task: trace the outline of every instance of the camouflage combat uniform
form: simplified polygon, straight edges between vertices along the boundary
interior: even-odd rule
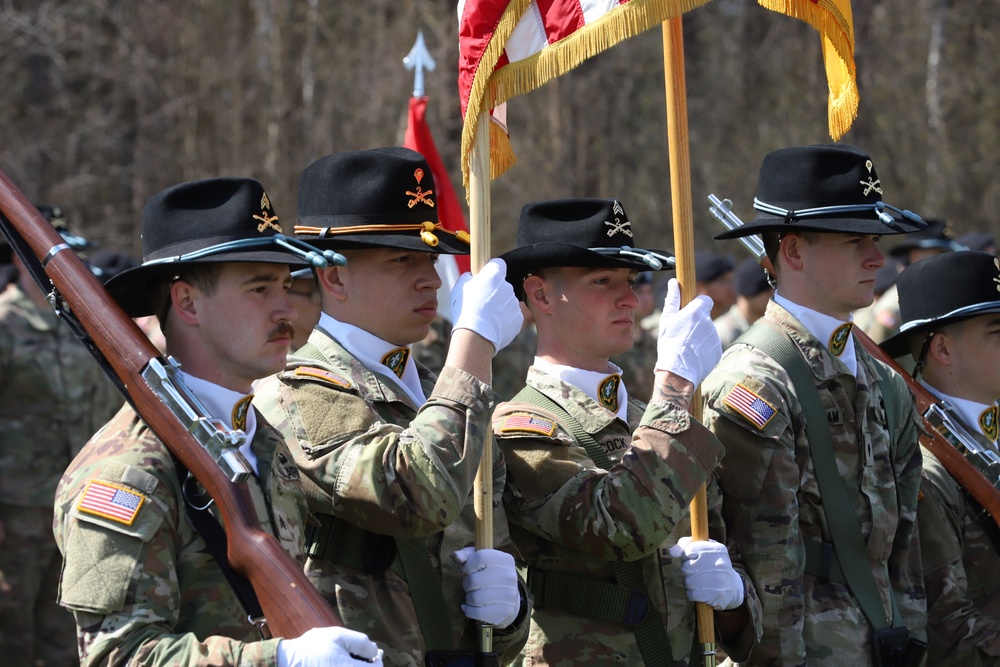
[[[39,309],[15,283],[0,289],[0,519],[7,535],[0,548],[0,651],[7,665],[67,665],[76,662],[74,619],[55,603],[61,561],[52,534],[52,499],[62,472],[90,436],[112,416],[123,400],[80,342],[49,308]]]
[[[972,667],[978,665],[996,665],[1000,660],[1000,555],[986,528],[997,533],[992,517],[980,515],[978,506],[948,473],[937,459],[925,449],[923,453],[923,475],[918,513],[925,586],[927,590],[929,665]],[[977,435],[980,445],[996,450],[996,443]]]
[[[285,371],[260,383],[255,392],[255,405],[284,434],[301,472],[311,510],[320,517],[323,527],[311,537],[305,572],[350,628],[364,632],[385,651],[385,664],[423,666],[426,648],[408,587],[392,560],[399,540],[420,539],[417,548],[427,551],[450,612],[454,648],[476,649],[470,626],[459,605],[465,600],[461,567],[452,560],[451,553],[474,543],[475,514],[471,495],[478,461],[495,398],[491,389],[463,371],[446,366],[439,378],[418,365],[427,402],[421,408],[392,382],[372,372],[319,327],[299,354],[291,357]],[[495,629],[494,648],[507,663],[517,654],[528,630],[526,612],[506,630]],[[509,541],[500,501],[506,470],[497,450],[494,463],[495,548],[503,548]],[[352,562],[345,554],[347,540],[360,545]]]
[[[742,333],[749,329],[750,324],[739,309],[737,305],[733,305],[727,312],[712,321],[722,341],[722,346],[723,350],[728,349]]]
[[[805,573],[804,540],[830,540],[805,430],[805,416],[785,370],[761,351],[739,344],[728,349],[717,367],[702,385],[705,423],[726,445],[726,456],[719,470],[724,514],[730,537],[737,545],[762,601],[764,638],[750,658],[753,665],[872,665],[871,626],[846,587]],[[771,300],[764,316],[787,330],[812,369],[829,422],[836,459],[855,506],[885,610],[890,613],[889,589],[895,594],[904,622],[915,638],[925,638],[925,608],[915,521],[921,462],[913,402],[903,379],[894,375],[891,395],[900,430],[894,447],[890,445],[883,399],[885,391],[874,360],[857,344],[858,378],[785,309]],[[775,410],[761,429],[724,401],[738,383]]]
[[[562,406],[603,447],[613,466],[609,471],[601,470],[557,418],[546,410],[524,403],[502,403],[496,410],[492,424],[508,466],[508,484],[504,497],[512,540],[520,560],[543,571],[572,573],[614,583],[611,561],[632,561],[648,556],[643,572],[649,595],[649,613],[659,614],[667,630],[673,656],[670,665],[687,665],[694,637],[694,605],[688,601],[679,562],[674,561],[667,550],[682,536],[691,534],[687,507],[697,489],[708,479],[711,537],[725,543],[725,531],[719,510],[720,500],[711,473],[724,452],[721,444],[684,410],[663,402],[643,403],[630,399],[627,425],[578,388],[532,366],[526,383]],[[625,624],[534,606],[531,631],[523,656],[523,665],[621,664],[644,665],[633,631]],[[745,599],[752,620],[726,649],[739,656],[745,656],[759,637],[760,607],[752,586],[747,585]]]
[[[185,514],[177,471],[168,450],[127,405],[88,444],[66,472],[57,492],[55,534],[65,560],[59,602],[75,613],[83,667],[106,665],[275,667],[277,640],[257,641],[259,637],[203,539],[194,530]],[[279,434],[259,418],[251,446],[257,458],[259,477],[247,484],[263,530],[270,530],[289,554],[302,563],[307,508],[297,470]],[[142,498],[131,524],[80,510],[95,484],[102,488],[117,487],[130,499]]]

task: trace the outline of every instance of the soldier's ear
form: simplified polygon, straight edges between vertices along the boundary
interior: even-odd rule
[[[550,296],[551,284],[541,276],[532,274],[526,277],[523,283],[523,287],[525,295],[525,302],[531,308],[540,310],[547,313],[550,305]]]
[[[173,317],[177,318],[181,321],[187,324],[197,324],[199,320],[199,316],[196,298],[195,299],[198,288],[183,279],[176,279],[170,286],[170,306]]]
[[[321,289],[322,297],[324,301],[328,298],[335,300],[344,301],[347,297],[347,292],[341,271],[342,267],[334,266],[331,266],[317,270],[317,281]]]

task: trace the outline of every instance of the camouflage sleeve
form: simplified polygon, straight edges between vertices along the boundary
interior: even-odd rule
[[[273,394],[254,404],[271,424],[281,431],[303,475],[303,485],[313,511],[332,513],[367,530],[396,537],[419,537],[433,534],[453,523],[465,505],[471,491],[495,398],[492,389],[461,370],[446,366],[438,380],[432,394],[406,429],[383,420],[366,399],[354,391],[313,379],[282,376]]]
[[[918,510],[921,549],[924,566],[924,581],[927,592],[928,626],[932,655],[939,654],[961,657],[962,664],[971,665],[995,664],[1000,656],[1000,615],[995,610],[1000,602],[1000,595],[994,594],[986,609],[974,599],[983,593],[970,590],[967,566],[997,569],[997,553],[988,538],[979,540],[966,533],[967,520],[977,524],[976,519],[968,519],[964,492],[933,456],[924,451],[924,470]]]
[[[181,551],[176,498],[154,475],[125,466],[122,474],[98,476],[144,498],[131,524],[81,512],[77,506],[82,491],[57,499],[55,534],[64,558],[59,603],[73,612],[76,619],[82,667],[141,665],[152,667],[242,665],[249,667],[275,667],[277,640],[247,643],[221,636],[199,637],[179,629],[181,613],[192,613],[192,609],[181,609],[177,555]],[[196,611],[200,620],[212,625],[211,598]],[[232,609],[226,609],[218,618],[233,619]]]
[[[900,432],[896,434],[893,462],[899,505],[899,520],[888,565],[891,581],[902,617],[912,636],[926,641],[927,610],[917,520],[917,506],[921,482],[922,456],[918,440],[919,432],[915,402],[904,379],[893,373],[892,399],[896,402],[895,413],[903,417],[897,417]]]
[[[733,568],[740,575],[744,585],[744,602],[742,608],[750,618],[737,632],[724,635],[722,631],[724,617],[734,612],[728,611],[715,611],[717,640],[720,649],[736,662],[745,662],[762,636],[761,615],[761,604],[755,588],[743,562],[738,546],[733,540],[729,539],[722,513],[722,498],[718,485],[717,476],[713,474],[706,483],[706,496],[708,509],[709,531],[710,538],[727,546]]]
[[[745,359],[731,361],[734,348],[730,348],[729,364],[724,360],[702,385],[705,424],[725,446],[726,453],[719,470],[719,482],[723,497],[723,511],[731,552],[736,551],[748,571],[761,607],[760,621],[763,635],[769,639],[754,648],[753,659],[761,664],[805,664],[802,589],[805,559],[799,524],[798,494],[800,473],[796,457],[796,442],[781,381],[767,382],[747,376],[741,371],[751,364]],[[725,400],[735,390],[740,395],[755,395],[771,409],[742,414]],[[752,349],[744,353],[753,355],[754,375],[779,377],[782,371]],[[733,404],[745,405],[731,398]]]
[[[505,505],[509,520],[548,540],[561,544],[605,561],[641,559],[659,547],[681,519],[687,515],[690,500],[715,467],[722,454],[722,447],[702,425],[692,420],[684,409],[654,401],[649,406],[626,454],[608,470],[598,469],[582,446],[573,444],[567,433],[560,428],[550,440],[543,437],[502,437],[499,421],[495,424],[508,468],[508,488]]]

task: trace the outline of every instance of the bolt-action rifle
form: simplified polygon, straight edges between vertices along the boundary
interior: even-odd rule
[[[203,406],[185,386],[177,373],[179,366],[172,358],[163,358],[133,321],[113,301],[98,280],[5,173],[0,168],[0,230],[41,287],[55,311],[73,330],[139,415],[213,499],[224,522],[229,565],[251,582],[266,620],[254,619],[265,636],[294,638],[312,628],[343,625],[336,615],[273,535],[261,528],[245,482],[252,470],[238,449],[246,436],[240,431],[229,431],[220,422],[209,418]]]
[[[854,331],[858,341],[868,353],[889,366],[905,379],[915,399],[918,412],[922,417],[924,426],[919,442],[938,459],[950,475],[985,509],[996,524],[1000,527],[1000,455],[981,446],[965,427],[947,402],[939,399],[919,383],[888,354],[864,333],[855,327]],[[720,200],[712,193],[708,198],[712,205],[709,211],[731,231],[744,223],[732,210],[732,201]],[[739,239],[771,276],[775,276],[774,270],[765,252],[763,242],[756,234]]]

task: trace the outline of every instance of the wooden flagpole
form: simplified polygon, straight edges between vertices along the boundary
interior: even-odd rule
[[[662,23],[667,122],[676,276],[680,284],[682,307],[694,297],[695,281],[693,216],[686,92],[682,20],[679,16]],[[696,603],[698,641],[703,647],[704,665],[714,667],[716,663],[714,618],[712,607],[703,603]],[[706,488],[704,484],[690,503],[691,537],[695,540],[708,540],[708,526]],[[690,408],[693,418],[701,420],[701,398],[697,387]]]
[[[476,274],[490,260],[490,121],[489,105],[484,105],[487,109],[480,113],[470,159],[469,188],[470,226],[471,247],[470,252],[471,273]],[[475,534],[475,545],[477,549],[493,549],[493,486],[492,482],[493,444],[492,432],[484,438],[481,457],[474,485],[474,508],[476,517]],[[486,653],[492,652],[492,626],[481,624],[480,649]]]

